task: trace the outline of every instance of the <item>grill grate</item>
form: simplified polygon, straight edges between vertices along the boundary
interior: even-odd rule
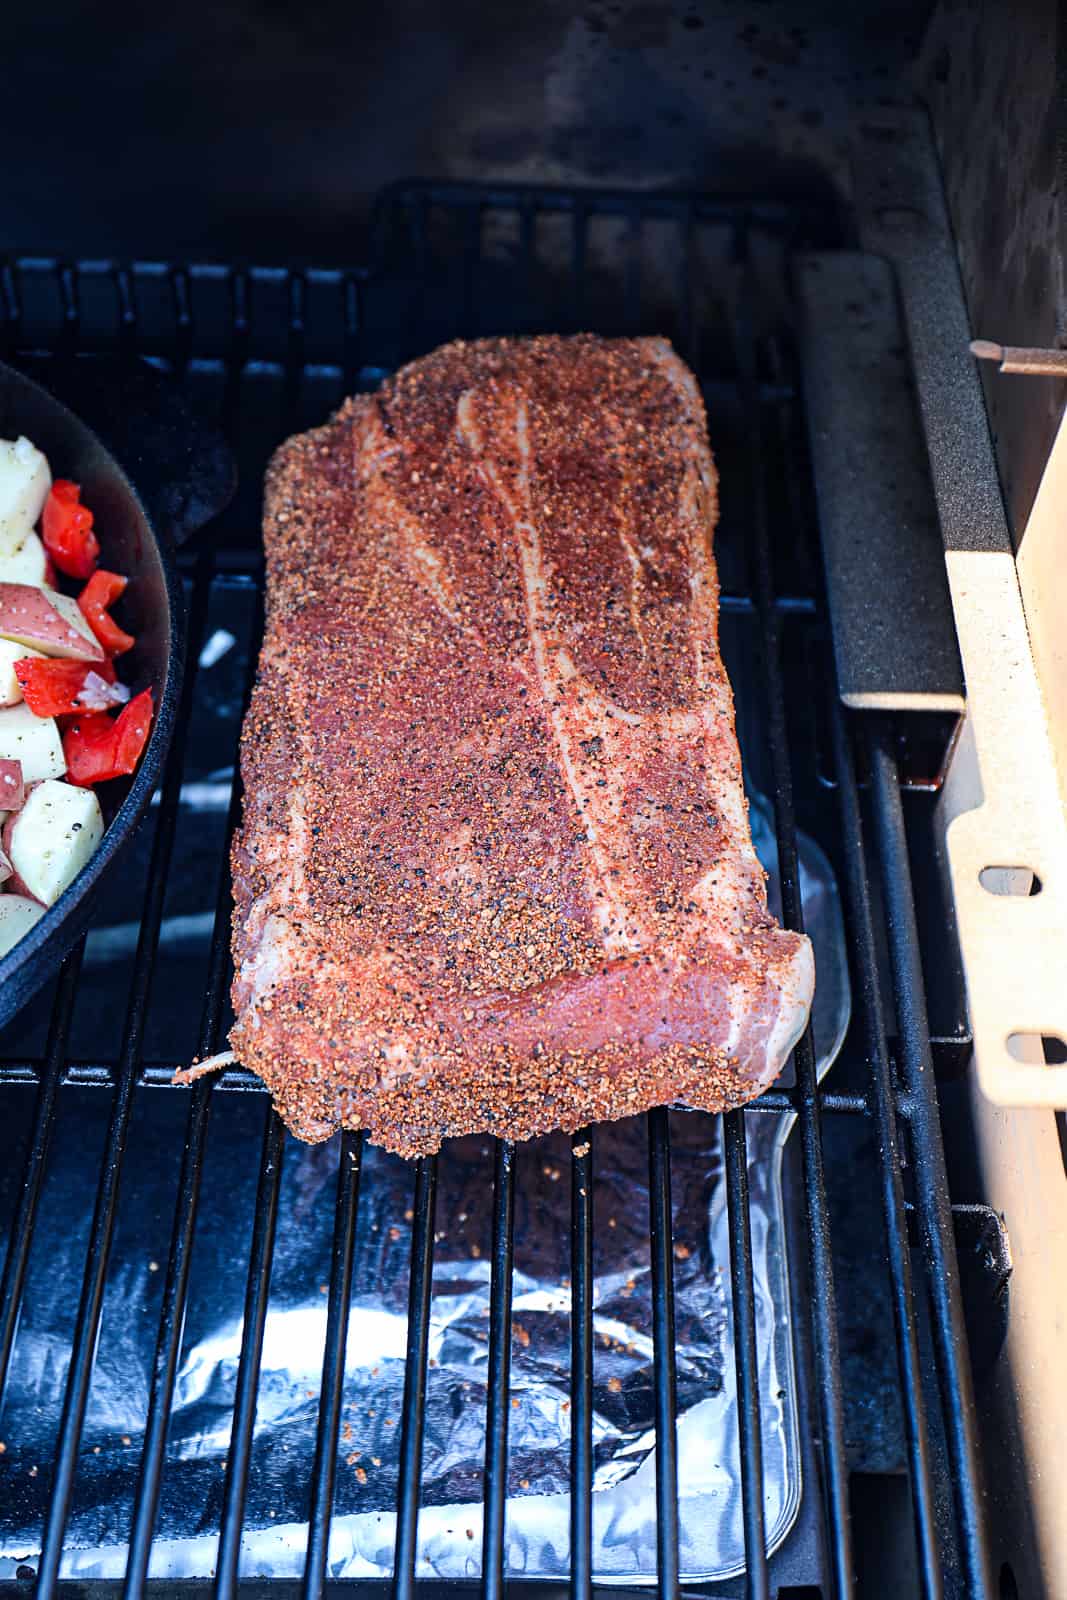
[[[921,1594],[992,1595],[968,1359],[935,1084],[894,731],[841,713],[822,639],[819,592],[797,564],[808,540],[810,500],[797,445],[785,270],[794,247],[838,243],[834,223],[770,202],[410,184],[388,194],[378,211],[374,270],[354,272],[17,260],[3,266],[0,289],[9,352],[129,348],[164,362],[227,425],[242,462],[243,492],[189,563],[191,660],[196,663],[219,588],[259,581],[258,492],[267,451],[288,432],[318,420],[350,389],[371,387],[398,362],[456,334],[578,328],[668,332],[713,395],[729,396],[738,416],[735,473],[744,481],[744,536],[723,541],[724,612],[740,617],[755,636],[766,786],[774,801],[785,923],[802,927],[795,789],[831,849],[845,893],[856,1020],[829,1089],[819,1085],[810,1033],[795,1050],[795,1082],[766,1093],[752,1112],[795,1112],[808,1289],[792,1308],[809,1326],[818,1482],[805,1485],[820,1507],[825,1593],[854,1593],[846,1419],[824,1127],[827,1117],[867,1118],[876,1132],[886,1277],[893,1309]],[[0,1061],[0,1097],[29,1082],[37,1095],[0,1289],[0,1395],[9,1369],[60,1096],[76,1085],[110,1087],[112,1096],[37,1572],[40,1595],[55,1594],[74,1491],[134,1098],[142,1085],[164,1084],[180,1060],[143,1058],[158,991],[159,942],[197,685],[189,673],[155,824],[119,1053],[79,1055],[71,1043],[88,984],[79,947],[57,980],[44,1049],[27,1046],[33,1019],[7,1032]],[[211,1108],[218,1093],[259,1087],[236,1069],[190,1092],[123,1593],[144,1593],[161,1492]],[[215,1568],[218,1593],[236,1594],[285,1143],[281,1122],[265,1108],[237,1380]],[[747,1575],[715,1591],[769,1598],[780,1580],[766,1544],[744,1113],[723,1119]],[[648,1116],[658,1583],[665,1596],[680,1589],[670,1125],[666,1111]],[[326,1578],[361,1175],[362,1139],[345,1134],[340,1143],[317,1438],[309,1473],[309,1528],[303,1593],[321,1594]],[[572,1321],[570,1592],[579,1600],[593,1591],[593,1200],[597,1135],[576,1135],[570,1169]],[[514,1147],[498,1142],[493,1163],[482,1593],[498,1600],[507,1586],[505,1530],[516,1188]],[[398,1600],[414,1595],[438,1160],[416,1163],[394,1586]],[[227,1019],[229,884],[222,870],[204,969],[197,1052],[216,1050]],[[816,688],[799,721],[785,660],[800,636]],[[781,503],[769,503],[770,462],[780,463]],[[924,1318],[936,1359],[936,1382],[924,1360]],[[891,985],[880,971],[883,909]],[[815,750],[811,772],[795,756],[804,740]],[[917,1225],[918,1248],[909,1247],[909,1209]]]

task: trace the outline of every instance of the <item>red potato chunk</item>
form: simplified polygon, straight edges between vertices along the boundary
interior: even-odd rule
[[[0,582],[0,636],[51,656],[93,662],[104,662],[105,655],[78,609],[76,602],[63,595],[27,584]]]
[[[14,812],[21,808],[25,797],[25,786],[21,761],[16,759],[0,758],[0,812]]]

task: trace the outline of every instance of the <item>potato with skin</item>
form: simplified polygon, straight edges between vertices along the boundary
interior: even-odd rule
[[[15,893],[0,893],[0,957],[2,957],[21,940],[44,914],[45,907],[31,898]]]
[[[50,656],[99,663],[104,661],[105,655],[75,601],[54,591],[20,583],[0,582],[0,636]]]
[[[92,790],[49,779],[34,786],[20,810],[4,825],[3,846],[18,880],[33,897],[48,907],[54,903],[88,862],[103,837],[104,824],[99,801]]]
[[[31,533],[41,514],[52,483],[51,474],[46,457],[23,435],[16,440],[0,440],[0,556],[6,557],[15,553]]]
[[[20,809],[25,799],[25,782],[20,761],[0,757],[0,806],[5,814]]]

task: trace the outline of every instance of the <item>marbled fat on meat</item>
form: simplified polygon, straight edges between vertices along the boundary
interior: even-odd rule
[[[288,1127],[310,1141],[350,1126],[404,1156],[436,1150],[443,1136],[483,1130],[512,1140],[675,1102],[716,1112],[753,1098],[779,1073],[806,1020],[815,983],[810,942],[774,923],[750,837],[730,691],[717,644],[716,481],[697,384],[665,341],[579,337],[453,343],[403,369],[374,396],[351,399],[327,426],[287,441],[272,461],[267,483],[268,621],[256,688],[242,737],[245,818],[234,848],[235,1052],[266,1082]]]

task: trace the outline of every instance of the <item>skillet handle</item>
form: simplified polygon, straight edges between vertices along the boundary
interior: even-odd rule
[[[193,412],[178,385],[166,374],[142,360],[91,355],[71,358],[19,356],[16,365],[43,384],[95,431],[127,473],[142,500],[157,532],[179,546],[223,511],[232,499],[238,482],[235,458],[218,429]]]

